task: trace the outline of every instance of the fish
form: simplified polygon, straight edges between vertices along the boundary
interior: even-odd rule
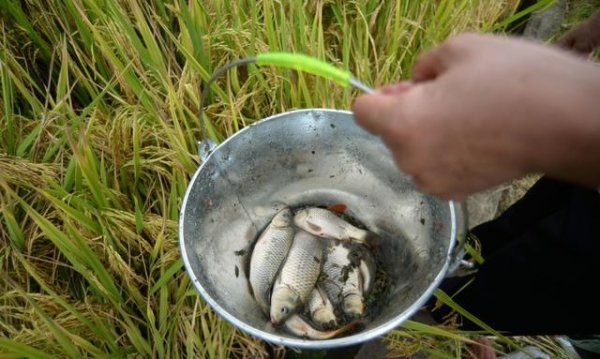
[[[365,306],[364,307],[363,283],[360,277],[359,271],[356,267],[349,270],[348,277],[342,288],[342,297],[343,295],[342,308],[343,312],[352,317],[357,318],[361,317],[364,312]]]
[[[334,328],[337,324],[337,320],[335,315],[333,306],[327,295],[318,283],[317,284],[310,294],[308,301],[308,309],[311,319],[317,324],[326,329]]]
[[[294,222],[296,226],[314,235],[328,239],[364,244],[371,247],[378,243],[378,236],[374,233],[356,227],[347,222],[329,210],[315,207],[299,210],[294,217]]]
[[[324,331],[320,331],[314,328],[297,314],[294,314],[285,321],[285,328],[293,334],[300,337],[311,339],[320,340],[329,339],[341,334],[356,327],[359,323],[358,321],[354,321],[347,324],[339,328],[334,330]]]
[[[279,275],[274,285],[271,300],[270,314],[271,322],[276,325],[280,324],[291,315],[295,313],[306,302],[318,279],[322,265],[323,252],[324,248],[321,240],[311,234],[304,231],[297,231],[287,257],[281,268]]]
[[[358,266],[350,261],[351,250],[343,244],[336,243],[331,245],[327,248],[323,266],[323,273],[321,283],[327,295],[331,300],[334,306],[341,306],[342,310],[346,315],[356,318],[362,316],[364,309],[364,295],[363,283]]]
[[[292,223],[293,214],[289,208],[284,208],[277,213],[269,224],[259,237],[252,252],[249,269],[249,281],[255,299],[265,314],[269,316],[270,310],[269,299],[274,281],[291,247],[295,232],[295,228]]]
[[[363,296],[367,296],[372,290],[376,275],[376,263],[374,258],[370,251],[362,251],[359,266],[359,271],[360,277],[362,281],[363,292]]]

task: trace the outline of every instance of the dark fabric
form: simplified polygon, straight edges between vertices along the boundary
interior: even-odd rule
[[[600,287],[600,194],[594,190],[542,177],[523,198],[502,214],[499,218],[476,227],[472,231],[480,240],[485,261],[478,269],[473,282],[454,297],[455,301],[494,329],[513,335],[600,334],[600,301],[596,292]],[[449,280],[442,284],[442,289],[451,294],[471,278]],[[438,321],[449,312],[448,307],[432,313]],[[481,329],[464,318],[462,329],[474,330]]]

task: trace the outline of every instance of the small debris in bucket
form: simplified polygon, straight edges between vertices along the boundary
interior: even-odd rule
[[[245,255],[247,251],[245,249],[241,249],[241,250],[234,251],[234,254],[237,256],[243,256]]]
[[[338,214],[342,214],[346,211],[347,207],[346,205],[342,203],[337,203],[339,204],[335,204],[327,206],[327,209],[333,212],[340,213]]]
[[[204,199],[202,203],[204,210],[207,211],[211,209],[213,205],[212,199],[208,198],[209,199]]]
[[[249,278],[251,291],[261,308],[272,324],[281,326],[296,336],[311,339],[328,339],[357,329],[385,290],[389,289],[389,278],[377,263],[373,254],[374,243],[378,243],[378,236],[347,215],[345,204],[333,204],[326,208],[314,207],[305,207],[294,209],[285,208],[279,211],[258,238],[250,259]]]

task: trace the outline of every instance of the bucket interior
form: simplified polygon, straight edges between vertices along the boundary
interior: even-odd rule
[[[443,278],[456,235],[455,209],[453,204],[416,191],[408,177],[396,167],[389,151],[378,138],[366,132],[355,124],[351,112],[332,110],[301,110],[271,117],[246,128],[220,145],[194,175],[185,198],[180,217],[180,237],[183,259],[194,284],[204,299],[224,317],[238,327],[271,342],[298,347],[323,348],[354,344],[376,337],[394,328],[418,310]],[[390,290],[376,302],[377,308],[362,330],[348,336],[321,341],[305,340],[273,328],[252,297],[247,280],[247,266],[253,243],[259,233],[282,206],[329,205],[343,202],[347,207],[347,213],[381,236],[381,243],[374,251],[390,278]]]

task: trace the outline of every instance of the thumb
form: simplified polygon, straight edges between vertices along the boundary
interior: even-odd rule
[[[380,91],[374,94],[364,95],[357,97],[352,106],[352,110],[354,114],[355,121],[362,127],[373,134],[380,135],[387,131],[391,121],[390,120],[398,110],[402,101],[403,93],[388,93],[389,86],[385,91]]]

